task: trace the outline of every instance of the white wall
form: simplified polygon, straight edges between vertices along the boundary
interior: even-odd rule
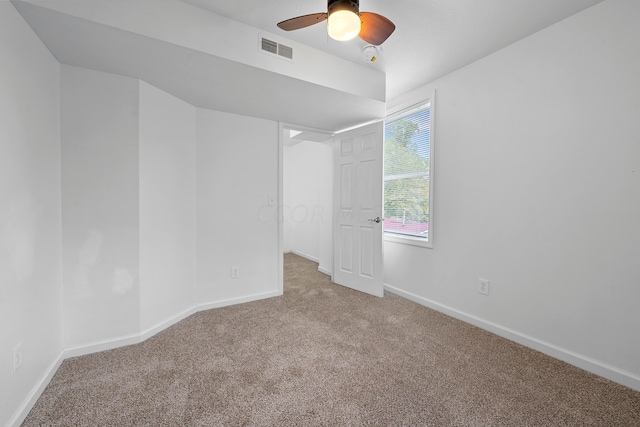
[[[56,362],[62,349],[62,291],[60,233],[60,190],[59,65],[9,2],[0,2],[0,114],[0,425],[7,425],[17,415],[17,408],[25,405],[46,374]],[[22,342],[23,364],[17,372],[13,373],[12,348]]]
[[[332,194],[333,150],[331,144],[307,141],[302,141],[288,148],[290,152],[289,158],[285,158],[285,191],[289,191],[286,202],[283,207],[286,220],[290,228],[288,237],[291,244],[291,251],[319,263],[319,269],[330,274],[332,270]]]
[[[292,176],[290,168],[292,157],[292,147],[289,145],[283,145],[283,162],[282,171],[283,175],[282,179],[283,183],[282,206],[283,236],[283,252],[288,253],[293,250],[292,243],[292,227],[290,214],[292,209],[284,208],[292,206],[293,195],[292,194]],[[289,130],[285,130],[285,132],[289,132]]]
[[[640,390],[640,325],[637,306],[640,299],[640,132],[640,25],[640,2],[611,0],[593,7],[393,102],[397,106],[412,104],[436,89],[434,179],[434,250],[385,242],[385,282],[408,296],[497,331]],[[489,298],[477,292],[479,276],[491,280]]]
[[[50,1],[46,0],[28,0],[31,3],[90,21],[98,22],[109,27],[116,28],[201,52],[277,73],[378,101],[385,101],[385,74],[363,63],[350,61],[272,33],[250,26],[181,1],[165,0],[131,0],[124,2],[103,1],[99,2],[80,2],[73,0]],[[262,53],[258,48],[261,36],[294,48],[295,61],[288,61]],[[149,9],[154,10],[153,19],[149,19]]]
[[[70,348],[115,339],[138,333],[140,321],[139,256],[139,188],[138,109],[139,95],[138,80],[101,72],[63,65],[61,81],[62,203],[62,236],[64,299],[64,333],[65,347]]]
[[[62,235],[64,292],[64,324],[65,346],[75,355],[139,341],[197,310],[276,295],[279,291],[277,198],[278,194],[278,139],[276,122],[211,111],[199,110],[145,83],[126,77],[70,66],[62,66]],[[241,277],[231,280],[231,266],[239,266]],[[275,204],[269,207],[269,195]]]
[[[147,84],[131,78],[65,65],[62,69],[62,233],[64,292],[64,344],[74,355],[138,341],[196,310],[275,295],[279,292],[277,199],[278,193],[278,126],[276,122],[211,111],[199,110]],[[239,266],[241,277],[231,280],[231,266]],[[275,204],[269,207],[269,195]]]
[[[278,293],[279,285],[278,256],[279,232],[277,215],[278,175],[278,124],[271,121],[209,110],[197,109],[197,262],[198,298],[201,304],[221,305],[262,296],[272,296]],[[239,266],[240,278],[231,279],[231,266]],[[274,205],[270,206],[268,202],[270,196],[274,198]]]
[[[196,108],[144,82],[140,82],[140,141],[140,219],[140,326],[142,331],[148,330],[186,311],[195,305],[196,265]]]
[[[266,202],[278,192],[278,127],[275,122],[198,109],[194,128],[189,128],[191,108],[133,79],[66,66],[61,68],[8,2],[0,2],[0,249],[0,424],[5,424],[38,389],[57,362],[61,349],[135,335],[187,307],[192,294],[193,266],[168,243],[193,251],[193,202],[197,198],[197,304],[213,306],[278,294],[278,209]],[[640,330],[635,313],[639,299],[640,219],[640,112],[639,3],[627,0],[609,0],[393,102],[407,105],[437,89],[435,121],[435,249],[385,244],[385,281],[400,293],[528,343],[640,390]],[[20,341],[23,345],[24,365],[13,375],[10,349]],[[198,150],[195,188],[190,144],[180,147],[176,140],[194,141]],[[489,298],[476,293],[478,276],[492,280]],[[161,266],[171,279],[149,269],[154,262],[170,259],[176,263]],[[170,116],[174,119],[161,135],[154,130]],[[231,265],[240,266],[240,279],[230,279]],[[170,236],[153,233],[159,227],[171,228]],[[158,208],[169,209],[155,218]]]

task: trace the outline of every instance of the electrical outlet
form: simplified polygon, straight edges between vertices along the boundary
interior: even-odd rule
[[[481,294],[489,296],[489,283],[490,283],[488,279],[479,278],[479,285],[478,292]]]
[[[240,273],[239,266],[232,266],[231,269],[231,277],[234,278],[238,278],[240,277]]]
[[[13,373],[17,372],[20,368],[22,364],[23,360],[22,345],[22,343],[18,343],[13,349]]]

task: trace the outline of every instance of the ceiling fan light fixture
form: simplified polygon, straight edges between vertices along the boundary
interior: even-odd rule
[[[329,36],[334,39],[340,41],[346,41],[355,38],[361,32],[361,19],[359,15],[359,0],[328,0],[328,9],[327,28]]]
[[[327,11],[299,16],[282,21],[276,25],[281,29],[287,31],[298,30],[327,20],[328,35],[332,38],[339,41],[351,40],[357,36],[371,45],[379,46],[393,33],[396,27],[389,19],[376,13],[359,11],[359,0],[327,0]]]
[[[345,41],[353,39],[360,33],[361,27],[361,21],[359,15],[349,10],[338,10],[329,15],[328,20],[328,33],[331,38],[340,41]]]

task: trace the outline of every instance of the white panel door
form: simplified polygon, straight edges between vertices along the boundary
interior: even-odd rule
[[[333,279],[335,283],[360,291],[383,297],[382,260],[382,185],[383,123],[379,122],[336,135],[334,145],[334,257]]]

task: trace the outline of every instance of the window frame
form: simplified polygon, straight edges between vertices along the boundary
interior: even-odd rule
[[[407,235],[391,234],[385,233],[383,227],[383,238],[385,242],[390,242],[426,248],[433,249],[434,235],[434,206],[433,202],[434,198],[434,179],[434,150],[435,140],[434,136],[435,112],[435,93],[432,93],[429,97],[423,98],[420,102],[414,103],[406,107],[401,107],[386,116],[384,121],[385,129],[388,122],[393,121],[412,114],[428,106],[430,110],[429,158],[430,162],[428,175],[429,183],[429,212],[428,235],[428,239]],[[384,193],[383,195],[383,205],[384,203]],[[383,168],[384,166],[384,158],[383,160]]]

